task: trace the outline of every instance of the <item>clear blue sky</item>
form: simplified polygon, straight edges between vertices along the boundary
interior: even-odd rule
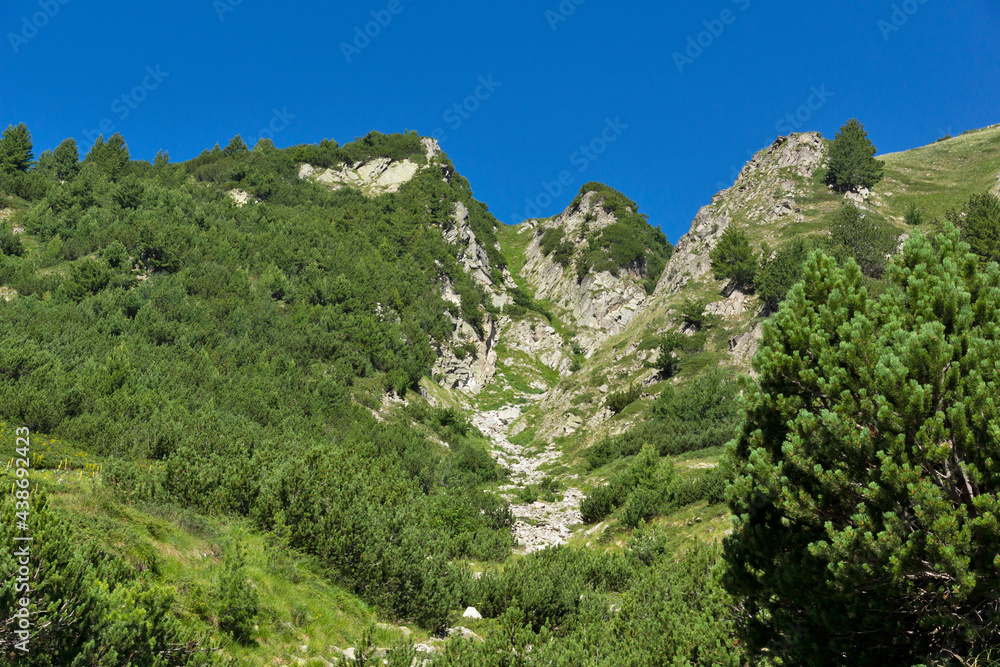
[[[329,3],[250,0],[181,0],[123,3],[104,0],[7,0],[0,11],[0,124],[27,122],[39,153],[71,135],[86,145],[103,123],[123,133],[134,157],[152,159],[159,148],[182,161],[239,133],[249,140],[273,123],[279,147],[330,137],[344,143],[370,130],[444,133],[441,143],[481,198],[504,223],[524,216],[531,199],[540,205],[531,215],[554,215],[567,205],[584,181],[603,181],[631,196],[673,242],[686,232],[695,213],[721,187],[728,186],[749,155],[792,127],[785,116],[800,113],[800,130],[818,130],[830,138],[849,117],[861,118],[881,153],[932,143],[938,136],[1000,122],[1000,2],[927,0],[805,3],[786,0],[720,0],[653,3],[648,0],[547,0],[495,2],[380,0]],[[549,202],[545,184],[555,193],[561,172],[569,185]],[[378,18],[386,25],[368,25],[369,44],[356,33]]]

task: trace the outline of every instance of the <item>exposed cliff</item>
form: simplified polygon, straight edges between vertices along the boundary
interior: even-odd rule
[[[519,233],[533,235],[525,251],[525,263],[519,274],[533,290],[536,298],[550,302],[559,316],[576,329],[575,341],[589,354],[610,337],[624,330],[649,301],[643,282],[649,270],[646,260],[640,259],[626,266],[617,266],[584,272],[579,269],[587,254],[603,237],[601,233],[612,225],[621,224],[618,216],[605,205],[606,194],[592,191],[584,193],[575,204],[556,217],[545,221],[528,221]]]

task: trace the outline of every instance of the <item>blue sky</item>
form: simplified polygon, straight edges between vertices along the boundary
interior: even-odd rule
[[[250,140],[272,131],[279,147],[331,138],[344,143],[373,129],[435,134],[480,198],[504,223],[561,212],[585,181],[603,181],[627,194],[675,241],[686,232],[695,213],[719,188],[728,186],[751,153],[791,130],[817,130],[830,138],[850,116],[862,120],[881,153],[928,144],[940,136],[1000,122],[1000,2],[926,0],[804,3],[785,0],[720,0],[659,3],[624,0],[543,0],[496,3],[402,0],[325,3],[251,0],[179,0],[138,3],[72,0],[8,0],[0,10],[0,124],[27,122],[39,153],[71,135],[87,147],[102,126],[123,132],[134,157],[150,159],[162,148],[177,162],[239,134]]]

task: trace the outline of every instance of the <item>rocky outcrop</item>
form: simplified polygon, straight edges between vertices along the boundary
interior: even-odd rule
[[[332,168],[322,169],[309,164],[301,164],[299,170],[299,177],[328,185],[335,189],[347,186],[359,187],[366,195],[373,197],[386,193],[397,192],[401,186],[410,181],[421,169],[420,165],[409,159],[398,161],[383,157],[361,161],[353,164],[344,164],[336,169]],[[428,163],[432,163],[442,152],[438,142],[432,138],[425,137],[420,140]],[[450,172],[443,170],[443,180],[449,180]]]
[[[249,192],[237,189],[229,190],[229,196],[237,207],[242,207],[249,203],[260,203],[260,199],[250,194]]]
[[[412,179],[421,167],[411,160],[394,161],[388,158],[375,158],[370,160],[342,166],[338,169],[329,168],[324,170],[319,170],[308,164],[300,165],[299,178],[308,179],[337,188],[348,185],[361,188],[367,195],[372,197],[391,192],[397,192],[401,186]]]
[[[465,269],[486,291],[496,308],[500,308],[512,302],[512,298],[506,293],[506,288],[512,288],[516,286],[506,266],[500,270],[503,284],[494,284],[493,273],[488,253],[480,243],[469,222],[469,210],[462,202],[456,202],[452,226],[443,232],[446,241],[459,247],[458,259]]]
[[[485,313],[483,323],[483,333],[478,332],[473,326],[461,319],[452,318],[455,325],[451,345],[440,345],[439,356],[432,369],[432,374],[442,386],[473,394],[478,394],[497,373],[497,357],[496,348],[499,328],[490,314]],[[445,300],[452,296],[458,298],[458,294],[449,294],[446,287]]]
[[[758,322],[751,330],[733,337],[729,342],[729,354],[740,364],[748,365],[755,355],[758,349],[763,336],[763,328],[762,324]]]
[[[654,292],[658,296],[667,296],[678,293],[689,281],[697,280],[710,273],[711,269],[710,253],[731,221],[730,217],[721,214],[712,206],[706,206],[699,211],[694,220],[690,231],[679,240],[674,254],[665,269]]]
[[[579,281],[572,264],[564,267],[542,252],[541,239],[547,229],[561,228],[564,242],[572,243],[574,255],[587,249],[589,236],[615,222],[616,218],[598,205],[601,197],[598,193],[590,192],[585,195],[577,208],[571,208],[549,221],[527,223],[519,233],[530,233],[533,237],[526,251],[527,261],[520,274],[529,282],[537,297],[554,303],[578,329],[576,340],[589,354],[611,336],[621,332],[647,304],[648,297],[642,284],[646,267],[635,267],[616,276],[608,272],[591,273]]]
[[[771,174],[781,169],[793,169],[800,177],[809,178],[823,163],[825,153],[822,139],[819,133],[810,132],[799,134],[792,134],[786,137],[778,137],[767,150],[758,153],[745,165],[736,182],[745,176],[755,172]]]
[[[825,160],[825,146],[819,133],[802,133],[778,138],[766,149],[759,152],[744,166],[732,187],[717,194],[712,203],[729,216],[738,211],[752,224],[766,224],[786,216],[795,215],[799,220],[799,212],[793,203],[796,196],[800,193],[795,179],[810,179]]]
[[[568,375],[572,362],[572,357],[565,352],[563,339],[557,331],[545,321],[540,319],[535,320],[526,319],[512,322],[503,331],[502,335],[505,345],[510,349],[520,351],[537,360],[547,367],[558,372],[563,376]]]
[[[754,297],[736,288],[727,291],[725,300],[709,303],[705,308],[705,312],[711,315],[716,315],[724,319],[731,320],[737,319],[750,307],[756,304]]]
[[[695,217],[691,229],[678,243],[674,254],[663,273],[654,294],[658,296],[669,296],[678,292],[687,284],[708,275],[711,269],[710,254],[725,230],[738,215],[752,225],[761,224],[765,225],[784,218],[791,222],[805,219],[794,202],[799,193],[795,178],[810,179],[825,159],[825,147],[819,133],[803,133],[778,138],[768,148],[757,153],[740,172],[733,186],[716,194],[711,204],[702,208]]]
[[[425,156],[429,162],[443,153],[437,140],[429,137],[422,137],[421,142],[425,150]]]

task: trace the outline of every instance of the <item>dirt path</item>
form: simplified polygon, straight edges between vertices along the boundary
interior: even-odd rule
[[[472,422],[482,433],[493,441],[495,448],[492,453],[499,463],[512,471],[511,484],[500,488],[510,502],[516,519],[514,533],[520,547],[528,553],[564,543],[572,533],[569,527],[582,522],[579,508],[584,495],[576,488],[567,488],[561,493],[562,501],[550,503],[539,500],[529,505],[517,504],[515,492],[520,486],[540,483],[546,475],[539,467],[559,459],[559,453],[553,444],[538,456],[532,456],[524,452],[524,448],[511,442],[508,438],[508,428],[521,414],[520,408],[515,406],[473,415]]]

